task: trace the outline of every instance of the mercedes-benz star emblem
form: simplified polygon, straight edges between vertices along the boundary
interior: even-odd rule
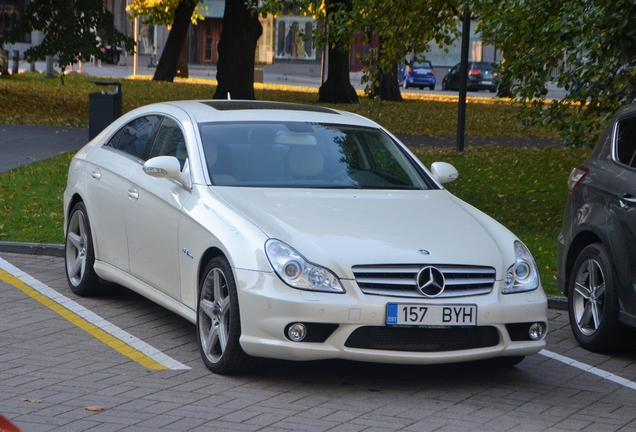
[[[444,291],[445,285],[445,278],[442,272],[434,266],[426,266],[421,269],[418,274],[416,280],[418,288],[423,295],[427,297],[437,297]]]

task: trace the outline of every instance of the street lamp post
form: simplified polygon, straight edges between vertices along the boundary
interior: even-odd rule
[[[457,152],[462,152],[464,149],[465,129],[466,115],[466,100],[468,73],[468,51],[470,39],[470,11],[466,9],[463,15],[462,38],[460,68],[459,102],[458,111],[457,147]]]

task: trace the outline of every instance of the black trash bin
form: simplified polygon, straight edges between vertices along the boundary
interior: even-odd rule
[[[122,110],[122,102],[121,83],[116,81],[90,81],[99,86],[103,86],[101,92],[89,93],[89,140],[91,140],[116,119],[121,116]],[[112,87],[109,92],[105,87]]]

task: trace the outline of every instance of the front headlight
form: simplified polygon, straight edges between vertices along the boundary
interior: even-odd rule
[[[299,253],[288,245],[276,239],[271,239],[266,242],[265,247],[266,254],[274,270],[281,280],[291,287],[304,290],[317,291],[335,293],[345,293],[337,276],[329,270],[321,266],[309,262]]]
[[[538,270],[531,254],[524,244],[519,241],[514,241],[515,263],[507,270],[502,291],[503,294],[507,294],[523,292],[535,290],[539,287],[540,281]]]

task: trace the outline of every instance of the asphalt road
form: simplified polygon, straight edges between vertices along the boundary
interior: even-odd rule
[[[306,362],[268,361],[260,371],[249,375],[229,377],[211,374],[202,363],[197,349],[195,327],[176,315],[123,288],[114,288],[111,294],[98,298],[81,298],[72,294],[66,283],[63,258],[5,253],[0,254],[0,412],[26,431],[144,431],[149,430],[236,431],[545,431],[636,431],[636,351],[619,355],[592,354],[579,348],[572,337],[564,312],[550,309],[547,349],[512,368],[503,369],[478,363],[431,366],[403,366],[334,361]],[[161,360],[164,370],[155,370],[140,351]],[[109,339],[89,323],[99,323],[120,340]]]

